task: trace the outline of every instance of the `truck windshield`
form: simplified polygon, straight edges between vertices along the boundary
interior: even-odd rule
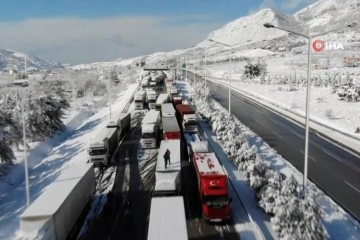
[[[138,99],[133,100],[137,103],[142,103],[144,101],[142,99],[136,100]]]
[[[185,123],[186,126],[190,126],[197,125],[197,121],[195,120],[189,120],[186,122]]]
[[[144,139],[148,139],[155,138],[155,137],[154,133],[142,133],[142,138]]]
[[[224,196],[203,196],[203,200],[207,206],[212,207],[218,208],[223,207],[227,205],[228,205],[229,201],[228,200],[228,196],[224,195],[226,196],[222,195]]]
[[[89,151],[89,155],[102,155],[106,154],[106,149],[104,148],[100,148],[96,149],[90,149]]]

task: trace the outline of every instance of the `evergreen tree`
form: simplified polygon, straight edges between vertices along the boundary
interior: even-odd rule
[[[63,106],[60,99],[54,98],[50,96],[46,96],[48,97],[37,99],[32,99],[27,101],[25,109],[27,110],[24,117],[25,119],[27,133],[30,139],[35,140],[40,140],[44,138],[52,135],[56,132],[64,129],[64,125],[61,119],[64,113],[63,110]]]

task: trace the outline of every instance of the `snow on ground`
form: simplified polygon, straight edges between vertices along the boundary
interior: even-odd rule
[[[352,102],[340,101],[337,96],[337,94],[330,94],[330,88],[322,87],[312,87],[311,92],[310,111],[311,119],[317,120],[325,125],[330,126],[354,135],[356,127],[360,126],[360,104],[357,102]],[[276,105],[291,112],[297,113],[301,115],[305,115],[306,97],[306,87],[297,87],[295,91],[286,91],[286,85],[264,85],[240,82],[240,77],[232,75],[232,81],[231,85],[233,89],[246,91],[268,102]],[[223,78],[229,66],[223,64],[220,66],[209,66],[210,71],[213,76]],[[221,82],[228,84],[227,78]]]
[[[80,112],[73,120],[68,123],[66,130],[62,133],[42,143],[36,148],[32,150],[28,157],[29,167],[30,193],[32,201],[40,195],[44,188],[53,182],[57,177],[62,169],[78,164],[86,162],[88,158],[87,150],[90,138],[95,136],[103,128],[104,128],[109,117],[109,108],[103,108],[95,114],[91,116],[88,112]],[[26,202],[24,178],[24,169],[21,163],[17,168],[15,168],[7,175],[6,182],[1,182],[0,189],[0,210],[1,214],[0,221],[0,239],[11,239],[15,237],[15,233],[19,230],[19,217],[25,209]],[[112,112],[115,113],[122,110],[125,105],[131,97],[137,87],[137,84],[132,84],[121,94],[119,98],[113,101],[112,106]]]
[[[322,222],[328,235],[332,239],[350,239],[352,240],[359,239],[360,235],[360,225],[347,213],[339,206],[335,203],[325,194],[312,183],[311,182],[308,186],[309,191],[312,191],[317,196],[316,200],[320,207],[321,211]],[[237,127],[244,134],[248,147],[254,149],[256,153],[260,155],[262,159],[269,163],[273,169],[289,177],[293,175],[301,187],[303,174],[300,172],[285,159],[278,155],[277,152],[238,120],[236,118]],[[237,172],[226,156],[224,158],[219,154],[221,160],[231,179],[235,184],[236,191],[240,193],[239,196],[242,197],[242,201],[250,214],[253,220],[261,230],[267,240],[271,235],[267,235],[272,231],[267,232],[268,226],[266,219],[261,214],[255,203],[254,194],[250,188],[246,183],[246,178],[241,171]],[[210,129],[208,129],[208,138],[212,146],[220,143],[212,134]],[[217,102],[214,107],[223,111],[228,111],[219,104]],[[206,129],[207,125],[201,124]],[[237,211],[234,212],[236,217]],[[190,89],[190,85],[186,88]],[[247,192],[249,194],[243,194]]]

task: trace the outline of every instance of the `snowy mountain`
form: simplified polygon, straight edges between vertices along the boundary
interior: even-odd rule
[[[32,56],[22,53],[6,49],[0,49],[0,71],[6,71],[13,70],[22,71],[24,70],[25,62],[25,58],[26,56],[28,70],[34,70],[49,69],[53,68],[62,67],[59,63],[52,63],[35,56]]]
[[[239,18],[226,24],[221,28],[210,33],[206,39],[196,46],[202,48],[207,47],[209,55],[220,57],[226,57],[226,47],[207,41],[211,39],[234,46],[235,55],[239,56],[258,57],[280,53],[295,51],[298,52],[303,52],[306,46],[306,40],[302,37],[276,29],[268,29],[264,28],[263,23],[269,23],[287,29],[306,34],[313,34],[330,30],[345,26],[348,23],[358,22],[357,31],[349,30],[342,30],[328,34],[324,37],[326,40],[337,41],[341,40],[345,47],[351,45],[348,49],[355,50],[360,48],[360,36],[359,32],[360,16],[360,0],[320,0],[292,15],[283,14],[268,8],[263,9],[251,15]]]
[[[305,8],[294,14],[295,19],[300,22],[301,22],[309,29],[311,33],[321,32],[332,29],[339,26],[344,26],[346,22],[349,23],[360,20],[360,0],[321,0]]]
[[[299,31],[303,31],[302,26],[293,16],[291,16],[277,12],[269,8],[265,8],[252,15],[243,17],[230,22],[220,29],[216,30],[209,34],[209,35],[205,41],[197,45],[200,47],[210,44],[206,40],[212,39],[225,43],[232,45],[233,44],[238,44],[245,45],[249,44],[283,37],[289,35],[285,32],[279,31],[271,29],[267,32],[263,26],[264,23],[270,23],[281,26],[291,29]]]

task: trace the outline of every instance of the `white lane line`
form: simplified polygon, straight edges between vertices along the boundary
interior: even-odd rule
[[[360,193],[360,190],[359,190],[351,184],[346,181],[344,181],[346,184],[355,190],[359,193]]]
[[[280,125],[280,121],[279,123],[278,121],[271,118],[269,118],[271,121],[275,123]]]
[[[255,111],[261,114],[263,114],[263,113],[255,108],[254,109]]]
[[[282,139],[285,139],[283,137],[274,131],[272,131],[273,133]]]
[[[298,137],[302,139],[304,139],[304,137],[305,136],[301,135],[295,131],[293,131],[291,130],[292,133]]]
[[[341,162],[343,162],[343,160],[339,159],[336,155],[331,152],[324,149],[321,150],[331,156],[337,160]]]
[[[318,161],[310,155],[308,157],[315,162]],[[299,151],[304,154],[304,151],[302,150]]]

